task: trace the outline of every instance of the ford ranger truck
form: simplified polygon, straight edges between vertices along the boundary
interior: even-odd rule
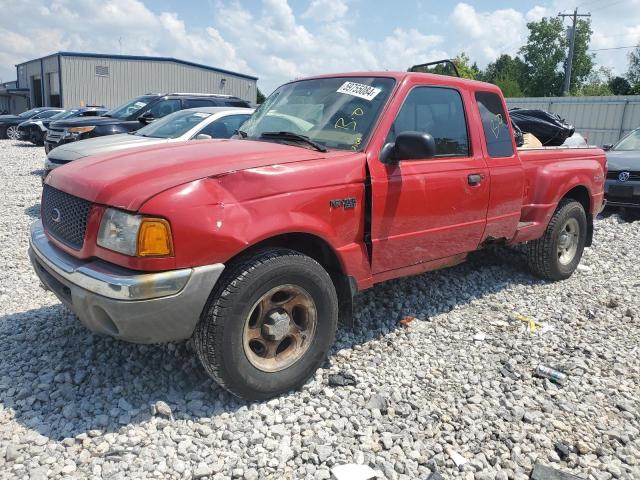
[[[92,157],[58,168],[46,178],[41,203],[41,220],[32,225],[29,254],[39,279],[91,330],[130,342],[151,343],[191,339],[206,372],[231,393],[249,399],[265,399],[301,386],[322,364],[334,340],[338,320],[351,323],[352,295],[383,281],[459,264],[472,252],[489,244],[527,244],[529,263],[534,274],[549,280],[564,280],[573,273],[592,238],[594,216],[601,210],[606,172],[604,152],[598,148],[516,148],[502,91],[490,84],[425,73],[368,72],[321,76],[291,82],[279,87],[238,131],[237,139],[213,140],[123,151]]]

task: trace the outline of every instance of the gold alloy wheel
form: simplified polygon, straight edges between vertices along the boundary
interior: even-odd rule
[[[266,372],[275,372],[283,370],[297,362],[306,352],[314,339],[317,323],[317,310],[314,301],[306,290],[299,286],[290,284],[286,284],[274,288],[265,293],[253,306],[245,321],[243,337],[243,345],[245,353],[250,363],[259,370]]]

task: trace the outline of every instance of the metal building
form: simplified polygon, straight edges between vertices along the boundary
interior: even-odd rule
[[[586,137],[589,144],[596,145],[612,144],[633,129],[640,127],[640,96],[577,96],[573,97],[541,97],[509,98],[505,100],[509,108],[517,107],[524,108],[541,109],[556,113],[575,127],[577,132]]]
[[[28,89],[21,89],[17,87],[17,82],[15,81],[0,83],[0,113],[5,112],[13,114],[22,112],[28,109],[29,101],[28,97],[29,93]]]
[[[73,107],[87,105],[102,105],[113,108],[132,98],[145,93],[173,93],[177,92],[225,94],[239,97],[252,102],[256,102],[257,88],[257,77],[167,57],[157,57],[64,52],[59,52],[16,65],[18,89],[27,89],[31,107],[47,106],[64,107]]]

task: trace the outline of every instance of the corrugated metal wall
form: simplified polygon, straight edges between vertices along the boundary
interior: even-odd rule
[[[177,92],[200,93],[215,93],[233,95],[252,102],[256,102],[257,85],[255,80],[197,67],[165,61],[119,59],[63,56],[61,59],[63,96],[63,106],[68,107],[84,104],[103,105],[110,107],[115,107],[139,95],[146,93],[166,93]],[[104,75],[106,69],[99,69],[100,76],[96,74],[96,67],[108,67],[108,75]]]
[[[556,113],[575,126],[577,132],[585,136],[590,144],[597,145],[610,144],[614,143],[631,130],[640,127],[640,96],[615,96],[593,97],[586,96],[584,97],[544,97],[510,98],[506,99],[509,108],[515,107],[541,109]]]

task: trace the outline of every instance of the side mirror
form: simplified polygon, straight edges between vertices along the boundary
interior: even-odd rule
[[[152,113],[148,111],[138,117],[138,120],[142,123],[148,124],[155,120]]]
[[[613,146],[612,144],[604,144],[602,148],[606,151],[610,150]]]
[[[198,140],[207,140],[212,139],[212,136],[207,134],[201,134],[203,133],[196,135],[195,139]]]
[[[380,161],[385,164],[391,165],[396,164],[403,160],[421,160],[433,158],[436,153],[436,146],[433,136],[427,133],[412,131],[407,131],[399,134],[394,143],[387,143],[380,152]]]

